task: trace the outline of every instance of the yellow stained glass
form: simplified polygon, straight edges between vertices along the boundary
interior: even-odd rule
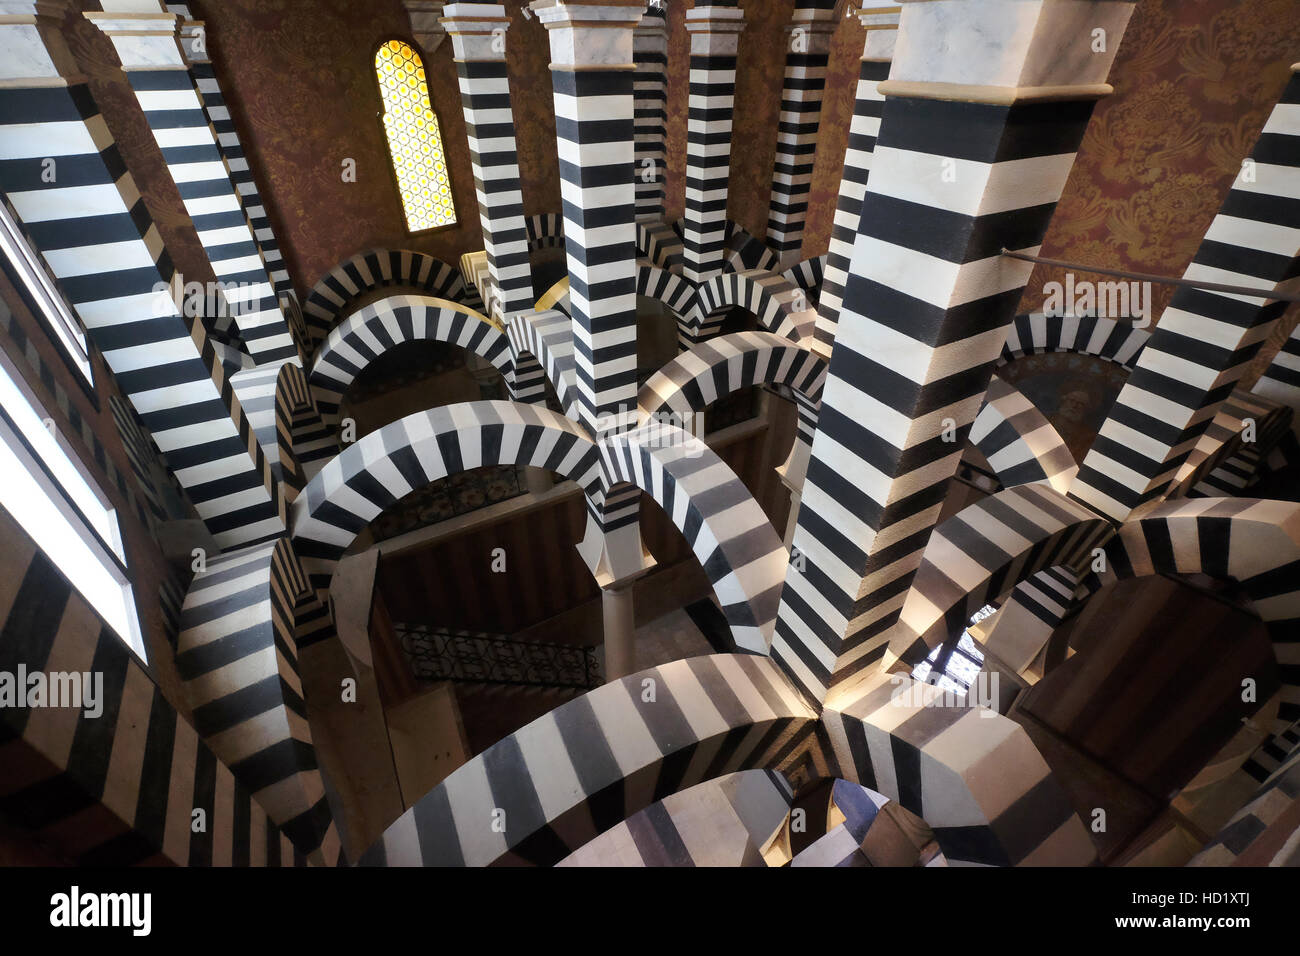
[[[420,56],[407,43],[393,39],[380,46],[374,60],[384,105],[383,122],[409,229],[413,232],[453,224],[456,218],[437,118],[433,112]]]

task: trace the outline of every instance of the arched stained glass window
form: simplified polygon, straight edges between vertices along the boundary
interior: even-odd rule
[[[383,121],[393,166],[409,229],[413,232],[455,224],[456,218],[448,169],[437,117],[432,108],[421,57],[408,43],[391,39],[380,46],[375,57],[375,66],[384,106]]]

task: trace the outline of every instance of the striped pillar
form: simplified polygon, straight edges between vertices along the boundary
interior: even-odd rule
[[[594,5],[567,5],[555,0],[539,0],[530,6],[549,31],[552,73],[576,368],[577,420],[594,435],[612,429],[614,415],[636,416],[636,261],[633,31],[644,10],[644,0],[606,0]]]
[[[1300,327],[1296,328],[1287,339],[1253,388],[1251,392],[1291,408],[1294,412],[1291,424],[1292,431],[1300,437]]]
[[[1001,249],[1037,250],[1071,168],[1095,99],[1111,91],[1104,82],[1133,6],[1129,2],[1056,0],[932,0],[904,3],[893,70],[880,89],[886,99],[805,485],[793,544],[802,560],[791,560],[771,653],[812,698],[823,701],[829,690],[881,659],[940,510],[1031,269],[999,255]],[[1078,28],[1080,14],[1108,34],[1107,53],[1092,53],[1090,31]]]
[[[900,7],[890,9],[861,11],[858,16],[867,32],[835,213],[818,305],[814,335],[817,349],[827,356],[834,340],[854,243],[860,224],[862,203],[865,193],[884,100],[877,87],[888,76],[896,39]]]
[[[708,5],[697,6],[686,12],[686,28],[690,35],[690,57],[687,162],[683,230],[683,276],[697,284],[721,272],[725,257],[727,195],[739,33],[744,29],[744,15],[733,0],[719,0]]]
[[[1069,492],[1072,497],[1121,522],[1143,505],[1164,497],[1184,463],[1286,308],[1286,301],[1180,287],[1164,312],[1089,451]],[[1281,291],[1300,289],[1300,125],[1300,73],[1294,72],[1183,277]]]
[[[650,7],[634,31],[634,108],[636,155],[636,216],[638,221],[662,222],[664,213],[664,178],[666,171],[666,78],[668,41],[665,9]]]
[[[244,210],[252,227],[255,239],[278,297],[296,299],[296,294],[282,257],[272,226],[208,54],[205,23],[193,19],[186,4],[167,4],[167,10],[180,18],[180,39],[182,52],[193,76],[205,112],[216,134],[219,147]]]
[[[61,18],[50,25],[46,47],[37,32],[35,11],[63,13],[57,5],[3,0],[0,9],[0,93],[0,184],[32,243],[57,278],[81,322],[215,538],[223,549],[284,534],[283,504],[268,465],[200,321],[180,315],[167,292],[175,271],[135,184],[61,36]]]
[[[250,224],[187,65],[177,39],[178,17],[164,12],[159,0],[103,0],[104,13],[89,12],[84,15],[111,39],[207,256],[231,318],[249,353],[258,365],[300,359]],[[225,326],[224,316],[216,326]]]
[[[510,22],[502,5],[457,3],[446,6],[441,23],[451,37],[458,73],[489,272],[499,303],[496,318],[506,323],[517,312],[531,310],[534,301],[531,270],[505,54],[506,30]]]
[[[780,257],[780,272],[798,263],[806,219],[831,39],[836,23],[834,10],[837,0],[797,0],[788,34],[787,53],[779,118],[766,244]]]

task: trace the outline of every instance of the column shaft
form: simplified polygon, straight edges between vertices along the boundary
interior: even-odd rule
[[[881,658],[941,508],[967,433],[978,410],[1029,272],[999,255],[1002,248],[1037,250],[1062,190],[1095,100],[1110,90],[1103,84],[1133,5],[1105,0],[1086,5],[1096,26],[1107,30],[1109,54],[1090,53],[1090,32],[1077,29],[1078,4],[1062,0],[1028,0],[1018,6],[1024,27],[993,50],[983,39],[994,2],[905,2],[899,36],[919,38],[895,58],[873,161],[793,543],[806,560],[788,571],[772,654],[815,700]]]
[[[691,36],[686,187],[683,226],[683,275],[692,282],[699,283],[721,272],[725,259],[727,197],[739,32],[744,29],[743,12],[731,4],[716,3],[691,9],[686,15],[686,27]]]
[[[767,229],[767,244],[780,256],[782,270],[794,265],[799,259],[807,213],[831,38],[835,26],[834,13],[835,0],[798,0],[789,33]]]
[[[186,4],[167,4],[167,10],[180,16],[181,47],[195,82],[205,112],[216,134],[218,144],[268,270],[270,279],[278,296],[297,299],[266,209],[207,51],[207,37],[204,23],[193,19]]]
[[[1178,472],[1286,308],[1285,301],[1180,287],[1165,310],[1083,463],[1069,495],[1121,522],[1144,504],[1162,499],[1170,490]],[[1300,289],[1300,203],[1295,199],[1300,178],[1300,73],[1294,73],[1183,277],[1281,291]]]
[[[666,99],[667,37],[665,12],[661,9],[650,8],[634,32],[634,48],[635,78],[634,82],[636,162],[636,217],[638,221],[662,222],[664,213],[664,177],[666,170]]]
[[[548,30],[552,56],[552,72],[575,357],[578,419],[593,435],[612,428],[617,414],[630,412],[636,405],[636,261],[633,31],[645,8],[639,0],[603,0],[598,4],[580,7],[540,0],[531,6]]]
[[[180,313],[167,292],[175,271],[136,186],[84,82],[53,31],[49,34],[56,47],[47,53],[35,31],[35,19],[14,16],[0,27],[0,184],[34,247],[42,254],[88,334],[169,463],[221,548],[263,540],[284,532],[283,503],[276,483],[201,323]],[[57,174],[54,183],[42,178],[51,161]],[[23,56],[8,54],[17,46]]]
[[[867,31],[836,208],[818,305],[814,336],[819,348],[827,354],[834,341],[854,242],[859,229],[862,207],[884,99],[876,87],[888,77],[899,17],[897,12],[884,13],[874,12],[859,14]]]
[[[531,309],[534,301],[528,243],[506,60],[506,32],[510,22],[502,5],[457,3],[444,7],[442,24],[451,36],[459,79],[489,273],[496,292],[495,317],[506,323],[515,313]]]
[[[130,85],[134,91],[219,283],[228,314],[216,318],[215,327],[222,330],[232,322],[257,365],[300,359],[251,226],[177,40],[178,18],[159,9],[157,15],[131,12],[140,6],[130,0],[104,0],[105,12],[85,14],[113,41]]]
[[[605,677],[607,682],[615,681],[636,671],[635,656],[635,624],[633,590],[631,584],[620,587],[611,586],[602,589],[602,614],[604,630],[605,665]]]

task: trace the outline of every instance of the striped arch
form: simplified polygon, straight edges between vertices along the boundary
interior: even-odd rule
[[[827,254],[822,255],[803,260],[782,274],[783,278],[804,290],[813,304],[817,304],[824,275]]]
[[[728,220],[729,233],[727,239],[729,251],[723,272],[740,272],[758,270],[775,273],[780,268],[780,259],[776,252],[769,248],[764,241],[753,236],[745,229]]]
[[[652,423],[630,432],[605,438],[599,445],[606,490],[625,482],[640,488],[654,500],[683,535],[707,575],[730,626],[736,648],[758,654],[768,654],[789,557],[780,538],[742,481],[703,441],[674,426]]]
[[[1300,825],[1300,816],[1296,811],[1300,797],[1300,722],[1271,740],[1267,746],[1272,751],[1269,771],[1259,777],[1249,761],[1244,769],[1262,783],[1248,800],[1188,865],[1193,866],[1275,866],[1296,865],[1298,846],[1296,832]]]
[[[551,711],[461,766],[396,820],[360,859],[362,866],[477,866],[518,864],[553,865],[590,840],[667,795],[729,773],[754,768],[786,770],[817,745],[817,717],[770,660],[755,656],[722,654],[680,660],[613,681]],[[491,826],[493,808],[504,810],[503,830]]]
[[[571,315],[570,301],[569,276],[565,275],[552,285],[534,304],[534,311],[541,312],[555,309],[563,312],[566,316]]]
[[[819,407],[827,369],[824,359],[780,336],[767,332],[743,332],[717,337],[703,342],[669,362],[643,385],[638,396],[638,421],[643,424],[656,414],[673,413],[682,416],[702,410],[710,404],[743,387],[759,384],[778,384],[787,386],[804,397],[814,407]]]
[[[512,319],[508,332],[509,342],[517,367],[524,368],[535,362],[542,367],[566,413],[576,415],[575,405],[576,397],[573,322],[564,311],[551,310],[542,312],[519,313]]]
[[[506,334],[478,313],[458,303],[429,296],[398,294],[368,305],[355,312],[331,331],[319,349],[308,380],[323,422],[331,431],[338,426],[341,400],[349,387],[370,363],[393,347],[412,341],[439,341],[459,346],[475,353],[493,364],[508,383],[512,383],[514,367]]]
[[[342,851],[315,755],[298,664],[295,609],[300,597],[312,594],[305,574],[286,537],[211,558],[193,580],[184,600],[176,660],[198,733],[308,860],[333,865]]]
[[[368,434],[331,459],[296,498],[291,507],[294,548],[311,578],[312,586],[324,602],[339,558],[361,530],[383,511],[413,491],[445,477],[479,467],[506,464],[544,468],[578,483],[591,499],[601,500],[601,470],[596,447],[576,423],[543,407],[504,401],[479,401],[445,406],[408,416]]]
[[[639,254],[644,257],[657,268],[675,272],[681,268],[683,262],[684,246],[680,232],[671,225],[662,222],[638,221],[637,226],[637,249]]]
[[[356,255],[334,267],[315,284],[302,307],[312,348],[316,348],[327,335],[350,304],[374,289],[397,286],[410,288],[434,297],[459,302],[481,312],[477,292],[468,287],[458,269],[427,254],[406,250],[373,249]]]
[[[1015,387],[995,374],[990,381],[984,404],[974,422],[969,435],[970,442],[983,454],[1002,485],[1007,488],[1045,481],[1058,492],[1066,493],[1079,467],[1064,440],[1037,407]]]
[[[528,236],[529,250],[534,251],[546,248],[564,248],[564,240],[563,217],[561,213],[543,213],[526,217],[525,222]]]
[[[1096,317],[1051,316],[1036,313],[1019,315],[1015,318],[998,361],[999,365],[1028,355],[1061,352],[1089,355],[1117,364],[1130,371],[1135,367],[1137,359],[1150,337],[1150,333],[1127,322],[1118,322],[1112,319]]]
[[[1236,389],[1224,401],[1180,468],[1168,498],[1239,495],[1253,479],[1260,461],[1290,429],[1292,410],[1251,392]],[[1244,439],[1246,421],[1254,421],[1254,441],[1247,443]]]
[[[338,449],[331,428],[326,426],[319,412],[302,369],[295,364],[287,363],[280,368],[276,379],[275,394],[275,421],[285,499],[290,502],[304,485]]]
[[[695,285],[683,276],[666,270],[647,261],[642,261],[637,264],[636,291],[638,295],[652,298],[660,302],[675,314],[680,319],[690,316],[695,308],[697,292]]]
[[[706,339],[717,331],[728,308],[737,307],[746,309],[755,315],[761,328],[795,342],[811,339],[815,322],[815,309],[808,307],[806,293],[781,277],[763,269],[755,269],[742,272],[726,273],[711,278],[699,286],[694,313],[684,322],[679,323],[679,341],[683,335],[691,342]],[[803,310],[796,310],[801,301],[804,306]]]
[[[1016,722],[983,707],[953,706],[942,689],[899,674],[876,672],[849,693],[832,694],[822,715],[843,778],[883,794],[926,821],[950,864],[997,866],[1088,866],[1096,863],[1096,849],[1073,805],[1023,728]]]
[[[1121,578],[1161,574],[1205,574],[1215,578],[1236,580],[1248,596],[1271,636],[1282,683],[1281,704],[1273,732],[1278,734],[1300,718],[1300,503],[1240,498],[1204,498],[1162,503],[1142,517],[1126,523],[1106,550],[1112,570]]]
[[[1291,408],[1282,408],[1260,423],[1256,443],[1245,443],[1241,432],[1234,436],[1234,447],[1221,453],[1212,464],[1201,470],[1201,475],[1188,493],[1188,497],[1240,496],[1255,482],[1274,454],[1282,451],[1284,441],[1295,441],[1290,431],[1293,424],[1293,414]]]
[[[1077,567],[1114,533],[1109,522],[1044,483],[1006,489],[965,508],[934,528],[882,658],[886,670],[899,660],[912,667],[922,662],[935,647],[960,636],[975,612],[1039,572],[1054,567]]]

